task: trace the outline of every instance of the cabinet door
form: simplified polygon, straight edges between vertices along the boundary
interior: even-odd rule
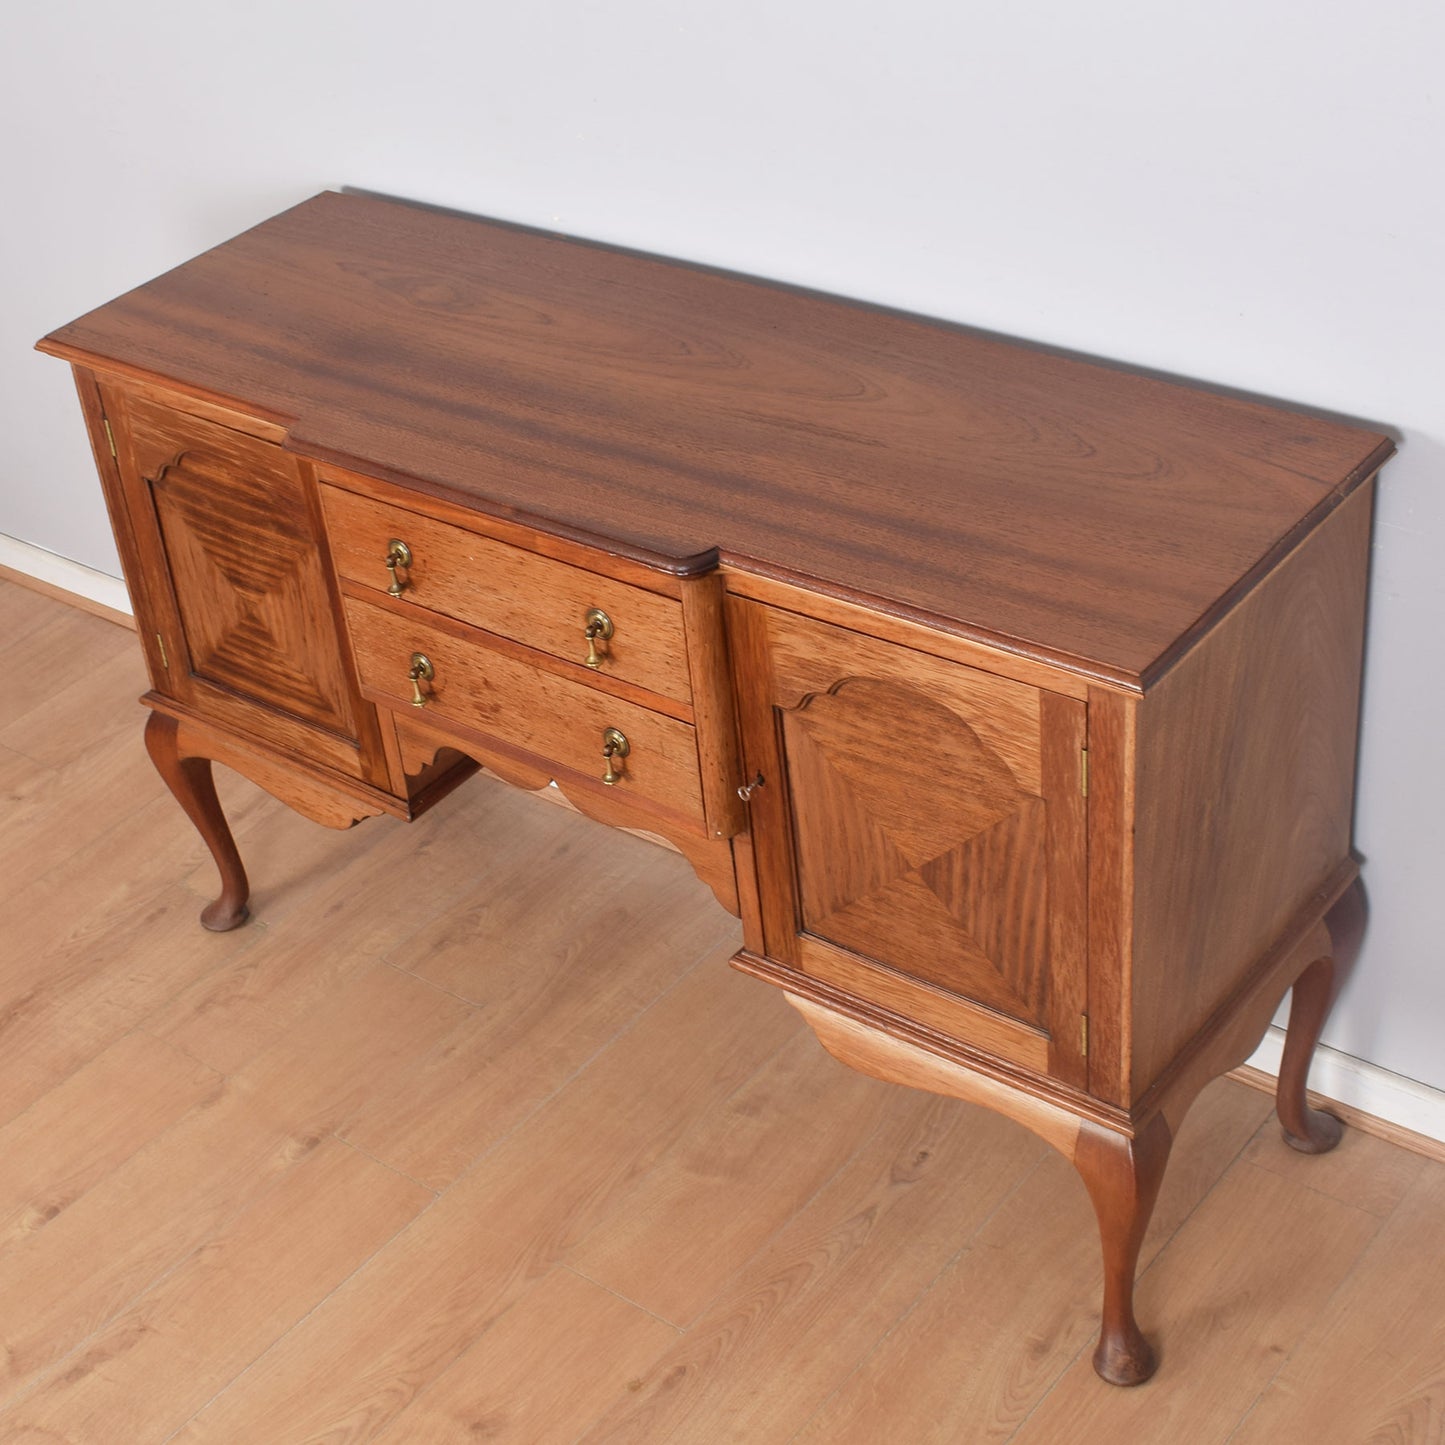
[[[145,577],[146,623],[163,641],[164,668],[155,674],[159,690],[211,721],[355,777],[384,783],[385,771],[374,714],[361,702],[341,640],[323,556],[317,504],[297,459],[276,445],[107,386],[101,394],[115,436],[126,512]]]
[[[750,801],[768,958],[857,1001],[1007,1061],[1082,1086],[1085,1078],[1086,945],[1085,840],[1082,774],[1085,710],[1079,701],[757,604],[733,604],[747,768],[765,779]]]

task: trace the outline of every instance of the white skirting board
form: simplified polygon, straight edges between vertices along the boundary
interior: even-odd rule
[[[1310,1075],[1310,1088],[1326,1097],[1423,1136],[1445,1143],[1445,1093],[1322,1045],[1316,1051]],[[0,534],[0,565],[128,615],[132,611],[123,581],[28,543]],[[1274,1026],[1247,1064],[1269,1075],[1278,1075],[1284,1031]]]
[[[115,611],[130,615],[132,610],[124,582],[107,574],[75,562],[42,548],[0,533],[0,565]]]
[[[1322,1044],[1316,1050],[1309,1076],[1309,1088],[1320,1095],[1427,1138],[1445,1143],[1445,1093]],[[1283,1029],[1272,1026],[1260,1047],[1248,1061],[1249,1066],[1271,1075],[1278,1076],[1285,1034]]]

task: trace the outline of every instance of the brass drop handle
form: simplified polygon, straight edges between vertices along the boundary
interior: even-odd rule
[[[588,667],[595,669],[600,668],[606,654],[598,650],[599,639],[606,643],[614,636],[614,623],[602,609],[592,608],[586,614],[584,620],[584,635],[588,644],[588,651],[585,662]]]
[[[432,682],[435,675],[434,666],[428,657],[418,652],[412,654],[408,677],[412,685],[413,695],[411,702],[414,707],[425,707],[429,699],[427,695],[423,693],[420,685],[422,681]]]
[[[626,758],[630,752],[630,743],[621,731],[615,728],[607,728],[603,734],[603,756],[608,765],[601,781],[608,785],[615,785],[622,777],[621,760]]]
[[[404,541],[394,538],[389,541],[385,559],[385,564],[392,580],[386,590],[388,594],[394,597],[402,596],[408,584],[407,580],[398,576],[398,569],[411,569],[413,560],[411,549]]]

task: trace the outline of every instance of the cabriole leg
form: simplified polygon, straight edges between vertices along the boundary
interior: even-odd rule
[[[1292,990],[1290,1015],[1276,1091],[1277,1112],[1286,1142],[1300,1152],[1314,1154],[1330,1151],[1340,1140],[1343,1125],[1335,1116],[1308,1106],[1306,1090],[1309,1067],[1331,1007],[1358,952],[1365,925],[1367,908],[1363,889],[1358,879],[1341,897],[1324,919],[1330,942],[1330,953],[1315,960],[1297,977]]]
[[[1342,1124],[1335,1116],[1310,1107],[1305,1094],[1311,1060],[1336,992],[1334,959],[1323,957],[1310,964],[1293,984],[1289,1020],[1276,1091],[1276,1107],[1284,1138],[1291,1147],[1303,1153],[1316,1154],[1332,1150],[1341,1138]]]
[[[145,744],[154,766],[205,842],[220,873],[221,895],[201,912],[200,922],[208,930],[220,932],[234,929],[248,918],[249,887],[243,865],[216,793],[210,759],[182,756],[178,744],[178,724],[174,719],[154,711],[146,722]]]
[[[1096,1372],[1107,1382],[1124,1386],[1140,1384],[1151,1377],[1157,1365],[1156,1355],[1137,1325],[1133,1304],[1137,1260],[1170,1153],[1173,1138],[1163,1117],[1156,1115],[1139,1135],[1133,1139],[1091,1123],[1081,1125],[1073,1160],[1091,1196],[1099,1223],[1104,1275],[1101,1332],[1093,1360]]]

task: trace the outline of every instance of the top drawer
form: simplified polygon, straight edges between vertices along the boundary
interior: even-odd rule
[[[386,560],[393,541],[406,545],[412,565],[397,569],[403,596],[420,606],[577,664],[584,674],[588,673],[587,617],[596,608],[611,623],[611,637],[597,640],[598,671],[684,703],[691,703],[681,606],[676,600],[544,557],[395,506],[323,484],[320,489],[335,566],[342,579],[382,593],[392,584]]]

